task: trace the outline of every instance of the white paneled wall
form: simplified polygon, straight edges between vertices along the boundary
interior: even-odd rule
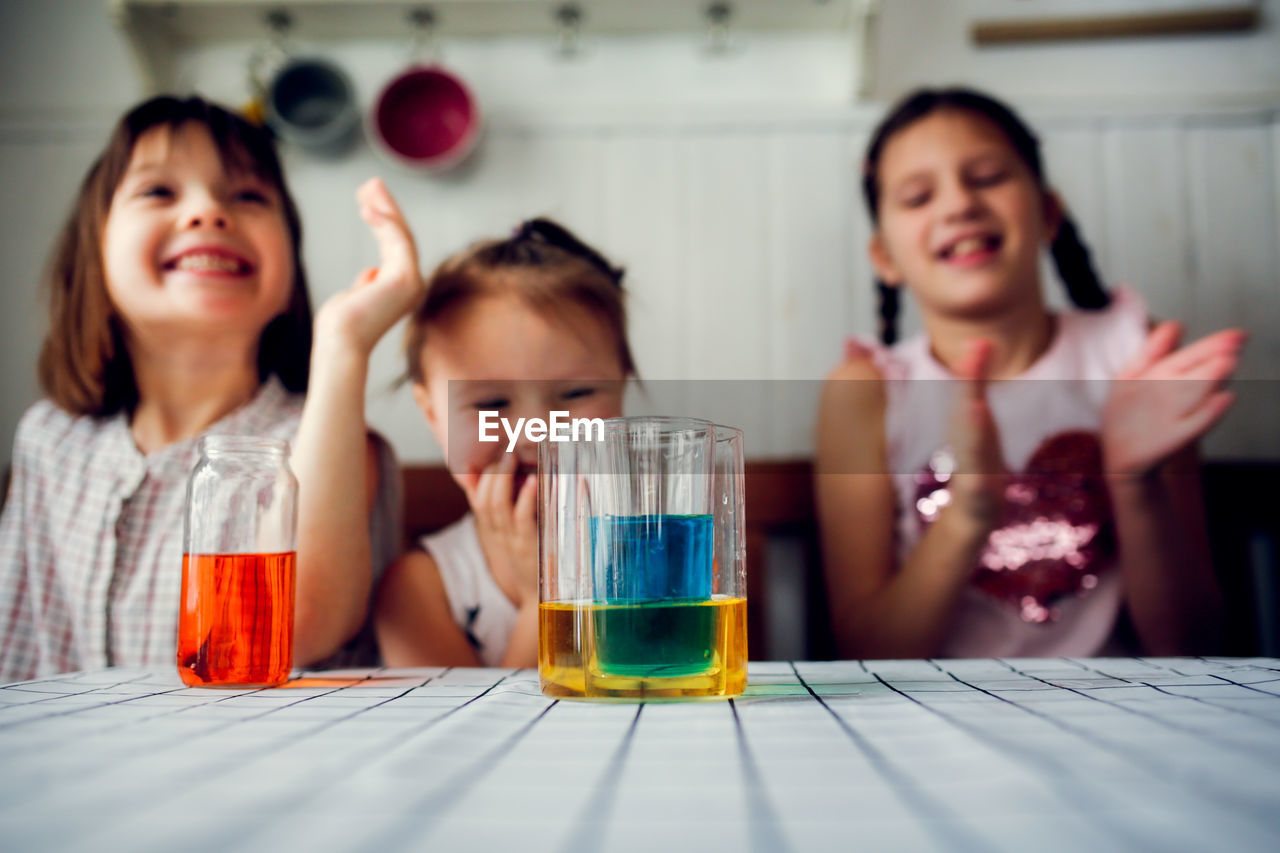
[[[543,128],[490,129],[489,150],[468,182],[446,188],[410,183],[396,184],[424,241],[424,258],[434,260],[472,235],[501,233],[522,216],[548,212],[581,232],[630,270],[633,348],[646,379],[817,380],[837,361],[846,334],[875,332],[874,307],[865,248],[869,227],[861,205],[856,164],[874,116],[860,112],[788,120],[589,121]],[[1132,118],[1031,113],[1031,121],[1044,128],[1047,163],[1106,279],[1136,286],[1157,316],[1184,319],[1191,335],[1240,324],[1254,335],[1241,374],[1241,408],[1209,446],[1218,457],[1280,454],[1280,411],[1275,404],[1280,381],[1280,261],[1277,257],[1276,121],[1273,112]],[[731,400],[710,399],[708,385],[689,389],[682,403],[745,424],[752,456],[800,456],[808,453],[817,383],[799,382],[767,401],[758,395],[729,393]],[[411,460],[431,452],[422,429],[405,405],[373,399],[370,416]],[[347,203],[335,189],[334,206]],[[498,166],[503,156],[520,165]]]
[[[355,214],[352,191],[369,174],[384,172],[408,210],[427,265],[479,236],[502,233],[522,218],[540,213],[560,218],[630,269],[633,345],[645,378],[700,377],[820,378],[838,357],[845,334],[874,332],[874,308],[866,255],[867,223],[858,194],[857,162],[880,106],[852,106],[860,61],[852,42],[836,34],[739,32],[729,52],[707,55],[702,32],[649,40],[602,37],[588,31],[579,59],[564,62],[546,39],[445,40],[442,60],[471,84],[490,119],[479,156],[461,172],[439,179],[390,172],[364,145],[347,158],[323,162],[286,150],[287,166],[307,223],[306,256],[317,302],[349,282],[357,269],[374,261],[373,245]],[[1279,197],[1280,0],[1260,0],[1263,22],[1251,33],[981,48],[968,42],[969,8],[951,0],[882,2],[868,82],[879,100],[895,98],[914,85],[962,80],[1013,99],[1043,134],[1048,165],[1108,278],[1135,283],[1158,315],[1183,318],[1194,332],[1238,322],[1254,333],[1243,372],[1260,381],[1280,373]],[[0,293],[0,451],[7,463],[16,419],[37,394],[33,371],[44,320],[34,287],[75,186],[117,113],[141,94],[124,39],[111,25],[105,0],[6,0],[0,6],[0,249],[6,277]],[[398,337],[375,352],[370,414],[408,460],[436,455],[407,392],[385,392],[401,368]],[[807,453],[815,383],[795,383],[782,403],[743,413],[753,456]],[[1280,396],[1261,382],[1241,386],[1242,406],[1209,447],[1217,455],[1277,455]],[[407,39],[310,44],[298,38],[295,51],[329,55],[351,73],[362,105],[408,60]],[[245,99],[247,44],[223,45],[184,54],[172,84],[231,103]],[[704,389],[685,389],[685,405],[712,406]]]
[[[1280,51],[1275,47],[1280,33],[1280,0],[1256,0],[1260,17],[1255,28],[1246,32],[1211,32],[1164,37],[1071,39],[990,45],[977,45],[970,37],[970,27],[998,5],[1005,14],[1019,8],[1029,18],[1044,15],[1046,6],[1103,8],[1116,5],[1108,0],[1091,3],[1039,3],[1019,0],[881,0],[877,35],[877,60],[873,76],[872,95],[889,100],[916,86],[956,80],[1016,99],[1073,100],[1084,104],[1118,98],[1168,104],[1240,102],[1273,103],[1280,78]]]
[[[0,472],[9,464],[15,426],[24,409],[37,398],[36,359],[46,323],[46,308],[36,289],[53,241],[78,186],[81,174],[95,155],[104,129],[80,124],[44,124],[38,127],[6,125],[0,120],[0,210],[5,212],[0,234],[0,257],[5,275],[0,286],[0,404]]]
[[[545,213],[564,222],[628,268],[633,349],[646,379],[817,380],[838,360],[846,334],[875,332],[875,317],[857,164],[877,109],[814,109],[774,119],[756,114],[588,116],[493,121],[476,160],[457,176],[432,179],[393,171],[386,174],[416,230],[425,267],[481,236],[503,234],[522,218]],[[1146,297],[1155,315],[1185,320],[1190,335],[1239,324],[1253,335],[1241,374],[1239,409],[1208,445],[1211,456],[1280,456],[1280,232],[1280,128],[1275,110],[1133,116],[1030,111],[1028,119],[1042,131],[1048,167],[1107,280],[1129,282]],[[323,161],[289,150],[286,163],[306,224],[306,258],[317,303],[375,260],[373,243],[357,219],[351,193],[368,174],[387,170],[363,148],[344,160]],[[33,196],[59,200],[33,211],[52,230],[79,176],[57,164],[89,160],[103,131],[91,122],[0,134],[1,202],[11,211]],[[680,403],[746,425],[753,457],[808,454],[817,382],[797,382],[774,396],[735,394],[728,402],[708,398],[707,386],[687,390]],[[407,461],[439,458],[407,391],[386,390],[402,369],[398,330],[374,354],[369,415]],[[47,249],[4,229],[4,257],[15,259],[1,322],[10,340],[22,340],[34,359],[33,281]],[[35,364],[6,359],[4,399],[31,399]]]

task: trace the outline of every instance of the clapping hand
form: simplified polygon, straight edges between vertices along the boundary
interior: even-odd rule
[[[961,388],[952,419],[950,431],[950,445],[955,458],[955,471],[951,479],[952,502],[955,507],[975,520],[988,525],[994,523],[1001,504],[1007,472],[1003,458],[999,433],[986,396],[992,343],[980,339],[968,342],[965,352],[956,366],[956,373],[961,382]]]
[[[1119,373],[1104,408],[1102,437],[1107,474],[1137,477],[1151,472],[1157,465],[1207,432],[1223,416],[1234,401],[1234,395],[1222,387],[1236,369],[1246,336],[1239,328],[1220,331],[1179,349],[1182,331],[1179,323],[1168,321],[1154,327],[1137,357]]]

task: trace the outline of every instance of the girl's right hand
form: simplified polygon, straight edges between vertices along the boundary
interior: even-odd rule
[[[538,597],[538,540],[535,510],[537,495],[537,478],[531,475],[525,479],[513,502],[513,491],[518,463],[516,453],[503,453],[500,459],[479,473],[469,473],[458,478],[476,519],[476,527],[482,550],[495,579],[507,579],[517,595],[513,603],[518,609],[527,604],[536,604]]]
[[[419,269],[414,240],[403,215],[381,179],[373,178],[363,184],[356,193],[360,214],[370,228],[377,243],[380,257],[378,267],[363,270],[352,287],[333,295],[318,312],[316,322],[318,340],[329,340],[336,335],[364,354],[370,353],[381,337],[402,317],[413,309],[423,292],[423,282]]]
[[[992,345],[989,341],[979,339],[968,342],[965,353],[955,369],[961,384],[961,391],[953,415],[950,432],[950,443],[955,459],[955,471],[950,480],[953,507],[971,520],[985,526],[993,525],[998,515],[1008,474],[1003,458],[999,432],[986,397],[986,390]]]
[[[1106,473],[1124,476],[1141,476],[1149,473],[1170,456],[1205,434],[1227,411],[1235,397],[1220,386],[1235,372],[1246,336],[1241,329],[1222,330],[1179,349],[1181,326],[1168,320],[1152,329],[1139,355],[1117,375],[1104,408],[1102,434]]]

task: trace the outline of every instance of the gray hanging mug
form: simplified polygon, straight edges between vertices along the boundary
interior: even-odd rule
[[[327,156],[336,156],[346,152],[357,139],[360,123],[354,88],[348,75],[336,64],[325,59],[312,57],[291,59],[276,71],[266,88],[266,110],[268,123],[282,140],[312,153]]]

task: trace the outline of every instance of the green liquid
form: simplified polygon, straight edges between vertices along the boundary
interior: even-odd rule
[[[611,675],[646,677],[667,677],[692,675],[705,672],[715,664],[716,610],[709,601],[695,602],[650,602],[635,604],[595,604],[590,606],[594,627],[595,657],[600,672]]]

